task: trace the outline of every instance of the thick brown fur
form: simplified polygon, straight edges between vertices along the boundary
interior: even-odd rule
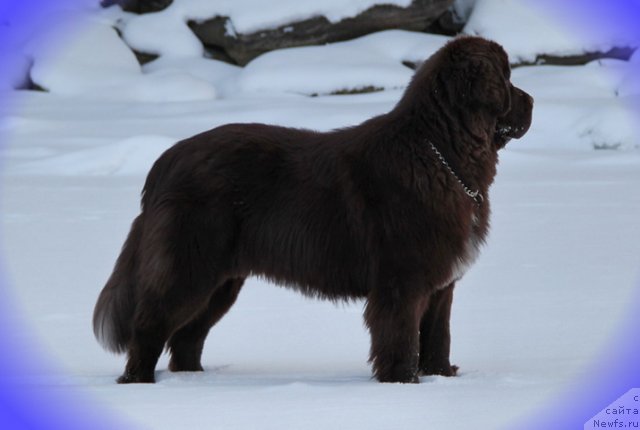
[[[372,336],[370,359],[375,377],[382,382],[417,382],[420,374],[454,375],[457,368],[449,363],[449,320],[454,284],[472,262],[486,236],[489,223],[488,191],[496,172],[498,152],[510,138],[520,138],[530,126],[533,98],[511,84],[507,55],[498,44],[471,36],[450,41],[419,68],[399,103],[391,111],[353,127],[324,133],[259,124],[228,124],[178,142],[155,162],[144,185],[141,214],[136,218],[113,273],[99,297],[94,314],[94,330],[99,341],[109,350],[128,353],[128,362],[119,382],[153,382],[156,363],[165,345],[171,352],[171,371],[201,371],[201,354],[208,331],[233,305],[245,278],[255,274],[314,297],[336,300],[366,299],[365,321]],[[438,156],[431,143],[468,188],[479,191],[481,197],[471,198]]]

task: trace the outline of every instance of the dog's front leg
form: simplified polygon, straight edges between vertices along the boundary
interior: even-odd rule
[[[445,288],[435,292],[430,296],[428,306],[422,318],[420,326],[420,349],[419,370],[421,375],[432,375],[455,376],[459,367],[450,365],[450,327],[449,322],[454,288],[455,284],[453,283]]]
[[[373,366],[373,373],[380,382],[418,383],[419,325],[418,305],[405,291],[389,289],[385,289],[381,291],[372,291],[369,296],[365,312],[365,320],[371,334],[371,341],[370,361]]]

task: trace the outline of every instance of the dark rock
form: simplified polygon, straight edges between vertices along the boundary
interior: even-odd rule
[[[434,34],[438,34],[450,36],[454,36],[460,34],[466,23],[467,17],[460,16],[457,10],[452,6],[447,9],[444,13],[427,28],[426,32]]]
[[[348,89],[344,89],[333,91],[328,94],[332,95],[346,95],[363,94],[384,91],[384,88],[380,87],[370,86],[364,86],[362,87],[352,88]],[[311,93],[309,97],[317,97],[321,95],[320,93]]]
[[[319,16],[305,20],[284,25],[274,29],[268,29],[248,34],[240,34],[229,30],[234,27],[228,17],[217,16],[204,21],[190,21],[189,26],[208,49],[225,51],[238,65],[244,65],[262,53],[277,49],[292,47],[324,44],[352,39],[374,32],[390,29],[400,29],[416,31],[424,31],[452,5],[453,0],[414,0],[411,5],[405,8],[383,4],[374,6],[354,17],[331,23],[325,17]]]
[[[512,63],[510,67],[515,68],[524,66],[541,65],[577,66],[586,64],[592,61],[603,59],[616,59],[625,61],[629,60],[637,48],[635,47],[615,47],[605,52],[598,51],[566,56],[560,56],[545,54],[539,54],[534,61],[523,61]],[[421,64],[421,62],[403,61],[402,64],[411,69],[416,70]]]
[[[138,62],[141,66],[151,62],[158,58],[159,56],[160,55],[143,52],[142,52],[132,49],[132,51],[134,54]]]
[[[153,61],[159,57],[159,55],[150,53],[144,52],[139,51],[130,47],[131,50],[135,56],[138,62],[141,66],[148,63]],[[124,40],[122,32],[118,27],[112,27],[116,32],[120,38]]]
[[[235,61],[221,48],[213,46],[205,46],[204,58],[207,58],[225,62],[231,64],[235,64]]]
[[[417,62],[406,60],[401,62],[403,63],[402,64],[412,70],[417,70],[417,69],[422,63],[422,61]]]
[[[34,83],[30,78],[27,85],[16,88],[17,89],[23,89],[32,91],[43,92],[49,92],[49,90],[35,83]]]
[[[173,0],[101,0],[100,4],[103,7],[108,7],[114,5],[120,5],[123,10],[136,13],[143,13],[156,12],[164,9],[170,5]]]
[[[553,65],[572,66],[583,65],[595,60],[604,59],[616,59],[628,61],[638,47],[627,47],[615,47],[605,52],[598,51],[566,56],[561,56],[545,54],[538,55],[534,61],[520,62],[512,65],[512,67],[539,65]]]

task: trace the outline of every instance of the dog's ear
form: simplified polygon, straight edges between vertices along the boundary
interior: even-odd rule
[[[499,66],[499,60],[486,53],[480,53],[452,52],[448,67],[443,67],[441,71],[441,80],[449,99],[452,104],[463,104],[471,108],[481,107],[489,110],[497,116],[501,116],[510,110],[511,103],[510,84],[505,75]]]
[[[470,92],[471,100],[491,110],[496,114],[500,116],[508,112],[511,107],[511,97],[510,84],[502,70],[500,69],[499,64],[490,57],[480,56],[470,58],[468,72],[470,83]]]
[[[472,100],[490,109],[495,113],[499,115],[503,115],[511,109],[511,94],[509,82],[504,74],[496,64],[486,57],[472,58],[470,67],[471,93]]]

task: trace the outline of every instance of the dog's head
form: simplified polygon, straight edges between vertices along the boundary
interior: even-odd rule
[[[527,93],[513,85],[510,81],[511,70],[506,52],[499,44],[479,37],[460,37],[448,43],[441,51],[439,82],[444,89],[449,102],[470,112],[483,114],[488,124],[494,145],[498,149],[503,148],[510,139],[522,137],[528,130],[532,121],[533,98]]]

